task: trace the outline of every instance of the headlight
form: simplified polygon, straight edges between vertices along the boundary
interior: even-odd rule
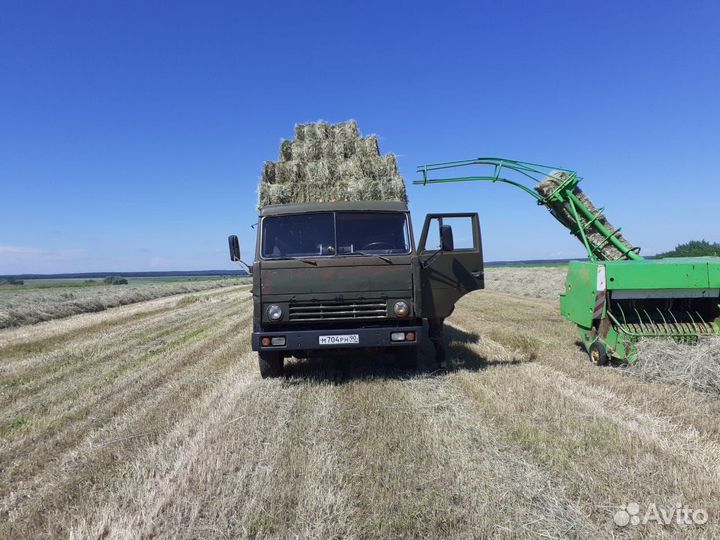
[[[410,313],[409,305],[404,301],[397,301],[394,305],[393,309],[396,316],[401,317],[405,317]]]
[[[281,307],[277,305],[270,305],[267,309],[267,315],[269,319],[274,321],[282,319],[283,312]]]

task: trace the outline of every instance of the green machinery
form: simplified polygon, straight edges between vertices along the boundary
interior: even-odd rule
[[[595,207],[578,186],[581,179],[574,170],[499,158],[478,158],[470,160],[423,165],[417,168],[424,178],[413,183],[421,185],[471,181],[484,181],[509,184],[522,190],[548,209],[553,216],[581,241],[587,251],[588,261],[570,261],[565,290],[560,299],[561,314],[576,325],[591,360],[598,365],[606,364],[609,359],[634,363],[636,355],[634,344],[642,337],[669,337],[679,341],[692,342],[705,335],[720,335],[720,257],[691,258],[645,259],[604,216],[604,209]],[[483,176],[430,177],[435,171],[461,168],[468,166],[481,166],[490,174]]]

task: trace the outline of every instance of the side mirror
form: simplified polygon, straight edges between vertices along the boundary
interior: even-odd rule
[[[454,251],[454,241],[452,227],[449,225],[440,225],[440,243],[441,251]]]
[[[240,247],[238,237],[235,235],[231,235],[228,237],[230,256],[230,260],[234,262],[242,261],[241,260]]]

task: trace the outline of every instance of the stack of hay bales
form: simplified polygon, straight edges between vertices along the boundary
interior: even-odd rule
[[[612,243],[607,242],[605,236],[592,227],[586,227],[587,221],[583,215],[579,215],[580,223],[590,244],[594,246],[600,246],[596,253],[602,260],[610,260],[627,259],[628,257]],[[566,203],[554,203],[550,201],[547,206],[551,213],[575,236],[582,241],[577,222]],[[557,187],[569,177],[568,173],[561,171],[553,171],[541,182],[534,189],[541,195],[546,198],[553,194]],[[599,210],[577,185],[572,192],[584,204],[593,215],[597,215]],[[618,230],[609,223],[606,217],[602,215],[596,220],[611,232]],[[620,233],[613,235],[629,250],[635,250],[632,244],[625,239]]]
[[[361,137],[356,121],[351,120],[334,125],[323,122],[295,125],[295,139],[281,141],[279,161],[266,161],[258,190],[258,208],[273,204],[285,204],[350,200],[395,200],[407,202],[407,194],[404,182],[398,172],[396,159],[393,154],[380,155],[377,136]]]

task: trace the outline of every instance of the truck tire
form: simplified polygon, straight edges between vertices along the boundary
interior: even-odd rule
[[[399,347],[394,353],[394,354],[398,367],[404,370],[416,370],[418,362],[418,346],[409,346],[407,347]]]
[[[609,360],[605,346],[599,341],[594,341],[591,345],[588,352],[591,362],[597,366],[603,366],[607,364]]]
[[[261,376],[263,379],[268,378],[280,377],[283,373],[284,357],[278,352],[258,352],[259,367]]]

